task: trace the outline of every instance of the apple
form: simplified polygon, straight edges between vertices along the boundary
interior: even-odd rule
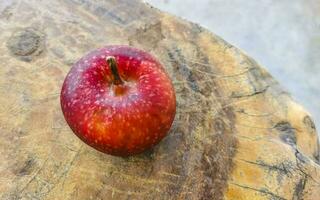
[[[79,60],[71,69],[65,79],[62,87],[60,99],[62,111],[69,126],[78,137],[87,144],[100,151],[109,154],[119,156],[127,156],[143,152],[160,142],[160,140],[166,136],[171,126],[174,119],[176,108],[176,101],[174,88],[170,79],[160,62],[147,52],[128,46],[113,45],[92,51]]]

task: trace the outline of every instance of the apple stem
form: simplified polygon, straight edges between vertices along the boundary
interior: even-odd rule
[[[118,72],[118,69],[115,57],[111,56],[108,56],[106,59],[107,62],[111,70],[113,77],[113,84],[118,85],[123,84],[123,82]]]

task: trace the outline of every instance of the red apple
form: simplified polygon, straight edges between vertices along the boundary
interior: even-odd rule
[[[67,122],[75,134],[82,140],[89,145],[98,150],[112,155],[125,156],[136,154],[150,148],[159,142],[168,132],[174,119],[176,107],[176,102],[174,89],[171,81],[160,62],[148,53],[132,47],[126,46],[106,46],[106,47],[92,51],[77,62],[71,69],[64,81],[61,92],[61,105],[64,116]]]

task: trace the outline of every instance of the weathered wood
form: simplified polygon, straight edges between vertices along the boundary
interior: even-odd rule
[[[242,52],[201,27],[161,12],[138,1],[59,0],[55,1],[19,0],[0,1],[0,161],[0,199],[159,199],[300,199],[315,200],[320,198],[320,187],[319,146],[315,127],[308,113],[290,97],[266,71]],[[177,96],[177,114],[170,135],[152,150],[141,155],[128,158],[121,158],[105,155],[87,146],[74,136],[64,120],[59,103],[59,94],[63,79],[73,63],[88,51],[108,44],[128,44],[148,51],[157,57],[164,64],[174,83]]]

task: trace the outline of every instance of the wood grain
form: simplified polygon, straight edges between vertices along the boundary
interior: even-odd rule
[[[67,0],[46,1],[30,0],[9,0],[0,2],[0,161],[0,199],[85,199],[165,199],[242,199],[317,200],[320,195],[319,145],[315,127],[309,114],[291,98],[265,70],[240,50],[199,26],[162,12],[136,0],[129,1]],[[102,154],[82,143],[71,131],[64,120],[59,103],[59,94],[64,77],[72,65],[88,51],[110,44],[127,44],[146,50],[154,55],[164,64],[174,83],[177,97],[177,114],[169,136],[153,149],[140,155],[127,158],[120,158]]]

